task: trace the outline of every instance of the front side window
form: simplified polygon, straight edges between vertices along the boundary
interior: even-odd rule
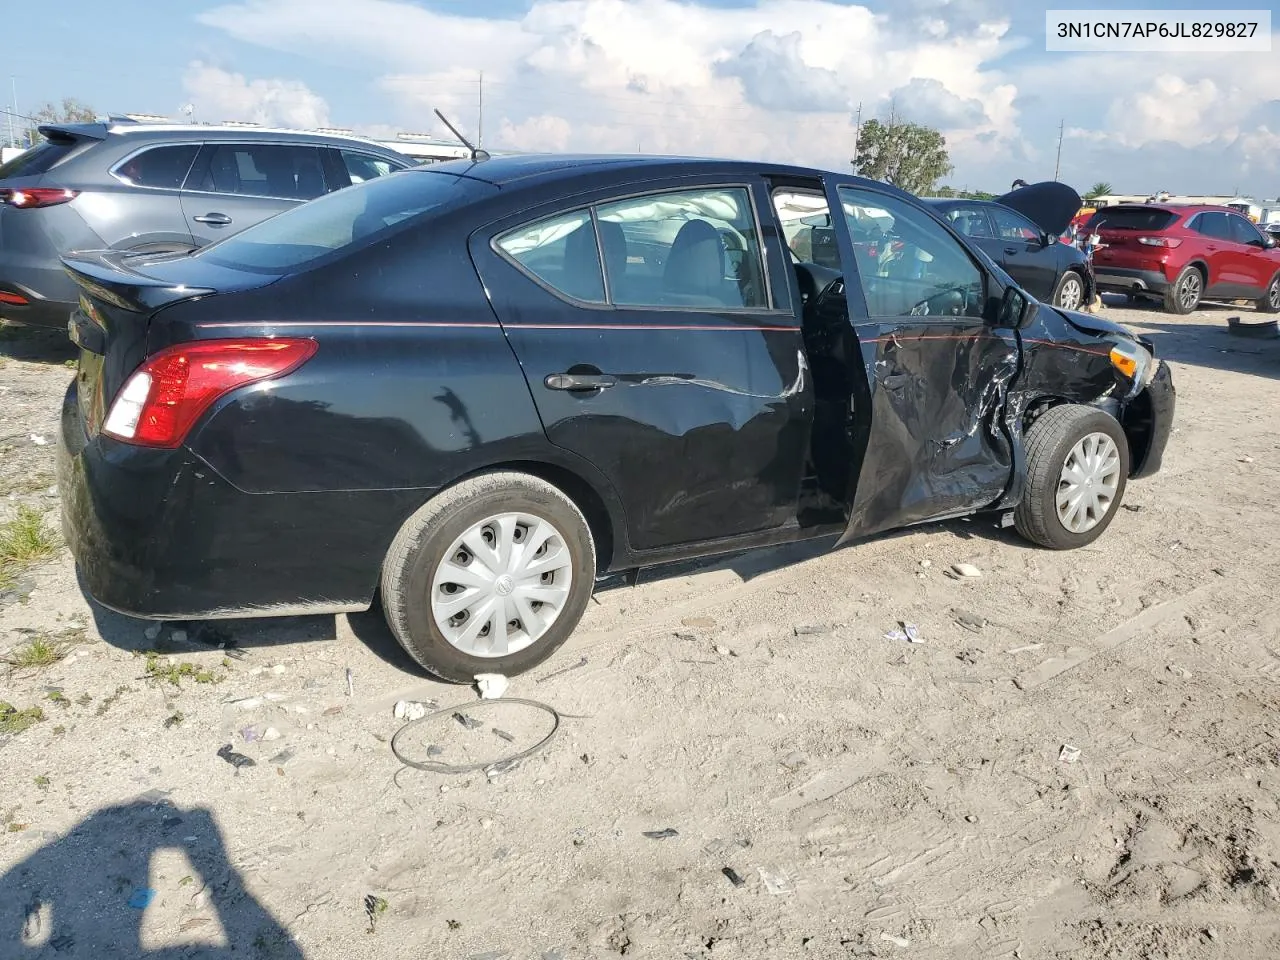
[[[758,230],[747,188],[710,188],[644,196],[601,205],[596,210],[611,302],[620,306],[719,308],[739,309],[769,307]]]
[[[116,177],[134,186],[168,189],[177,189],[181,187],[199,150],[198,144],[160,146],[145,150],[127,159],[112,171]]]
[[[1233,239],[1237,243],[1256,246],[1264,246],[1261,235],[1251,222],[1240,216],[1229,216],[1230,225]]]
[[[326,192],[319,148],[286,144],[218,144],[213,146],[208,167],[197,189],[207,192],[286,199],[309,200],[320,196]]]
[[[902,200],[857,188],[841,186],[838,190],[852,233],[856,222],[867,219],[874,212],[881,234],[875,246],[854,244],[860,281],[871,317],[932,316],[956,316],[983,317],[985,276],[963,246],[927,213]]]
[[[589,211],[575,211],[521,226],[498,237],[495,242],[498,249],[521,268],[555,291],[572,299],[593,303],[605,303],[604,284],[596,236]]]
[[[1028,220],[1010,209],[999,206],[992,206],[991,211],[999,237],[1003,239],[1019,240],[1027,242],[1038,242],[1042,235],[1041,231]]]

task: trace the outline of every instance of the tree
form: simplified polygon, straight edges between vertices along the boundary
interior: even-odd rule
[[[1090,199],[1109,195],[1113,193],[1113,188],[1111,184],[1105,181],[1101,181],[1094,184],[1087,192],[1085,198]]]
[[[39,123],[62,123],[91,122],[96,119],[97,113],[93,108],[73,98],[63,98],[60,107],[47,102],[40,110],[36,111],[33,118]]]
[[[970,191],[966,189],[957,189],[946,184],[935,189],[933,195],[939,197],[978,200],[994,200],[996,195],[983,191]]]
[[[919,195],[930,192],[938,180],[952,172],[944,136],[936,130],[918,124],[899,122],[892,115],[886,124],[874,119],[863,124],[859,133],[855,169],[861,175],[897,186],[911,193]]]

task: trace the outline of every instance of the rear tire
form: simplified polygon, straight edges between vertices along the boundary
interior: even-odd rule
[[[535,476],[514,472],[494,472],[470,478],[435,496],[407,520],[393,542],[382,567],[381,590],[386,621],[404,650],[427,671],[450,682],[469,683],[480,673],[498,673],[511,676],[526,672],[549,658],[578,625],[593,592],[596,569],[595,545],[588,523],[579,508],[560,490]]]
[[[1120,507],[1130,468],[1130,450],[1121,424],[1104,411],[1081,405],[1063,405],[1049,409],[1036,420],[1026,434],[1027,486],[1015,513],[1015,528],[1025,539],[1049,549],[1062,550],[1078,548],[1093,542],[1106,530]],[[1097,450],[1098,456],[1091,462],[1089,452]],[[1080,509],[1074,514],[1071,507],[1079,501]]]
[[[1085,282],[1079,273],[1073,270],[1067,270],[1062,276],[1054,293],[1052,300],[1053,306],[1068,310],[1077,311],[1082,310],[1085,306]]]
[[[1255,303],[1255,309],[1260,312],[1272,314],[1280,312],[1280,274],[1277,274],[1271,281],[1264,293]]]
[[[1164,297],[1164,305],[1167,312],[1182,315],[1189,314],[1197,308],[1203,295],[1204,287],[1204,277],[1196,266],[1187,266],[1179,274],[1176,280],[1169,288]]]

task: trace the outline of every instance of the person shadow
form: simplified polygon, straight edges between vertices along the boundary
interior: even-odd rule
[[[294,938],[247,890],[240,874],[230,861],[220,832],[208,808],[187,809],[139,800],[101,809],[82,821],[69,833],[37,850],[0,877],[0,955],[13,960],[140,959],[153,960],[222,960],[233,957],[257,957],[275,960],[303,960],[304,954]],[[177,862],[176,852],[186,856],[187,864],[159,879],[153,873],[153,856],[162,851]]]

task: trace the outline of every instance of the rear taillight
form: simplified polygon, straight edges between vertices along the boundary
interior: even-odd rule
[[[308,360],[317,350],[317,342],[307,339],[257,339],[199,341],[166,348],[148,359],[127,381],[115,399],[103,425],[103,432],[117,439],[142,446],[174,449],[181,444],[197,419],[218,399],[233,390],[249,384],[286,375]]]
[[[68,202],[78,195],[79,191],[59,188],[0,188],[0,203],[23,209],[46,207]]]
[[[1167,248],[1174,248],[1179,247],[1182,241],[1176,238],[1153,236],[1143,236],[1137,238],[1137,242],[1144,245]]]
[[[28,305],[28,299],[22,295],[5,291],[0,291],[0,304],[6,304],[22,306]]]

